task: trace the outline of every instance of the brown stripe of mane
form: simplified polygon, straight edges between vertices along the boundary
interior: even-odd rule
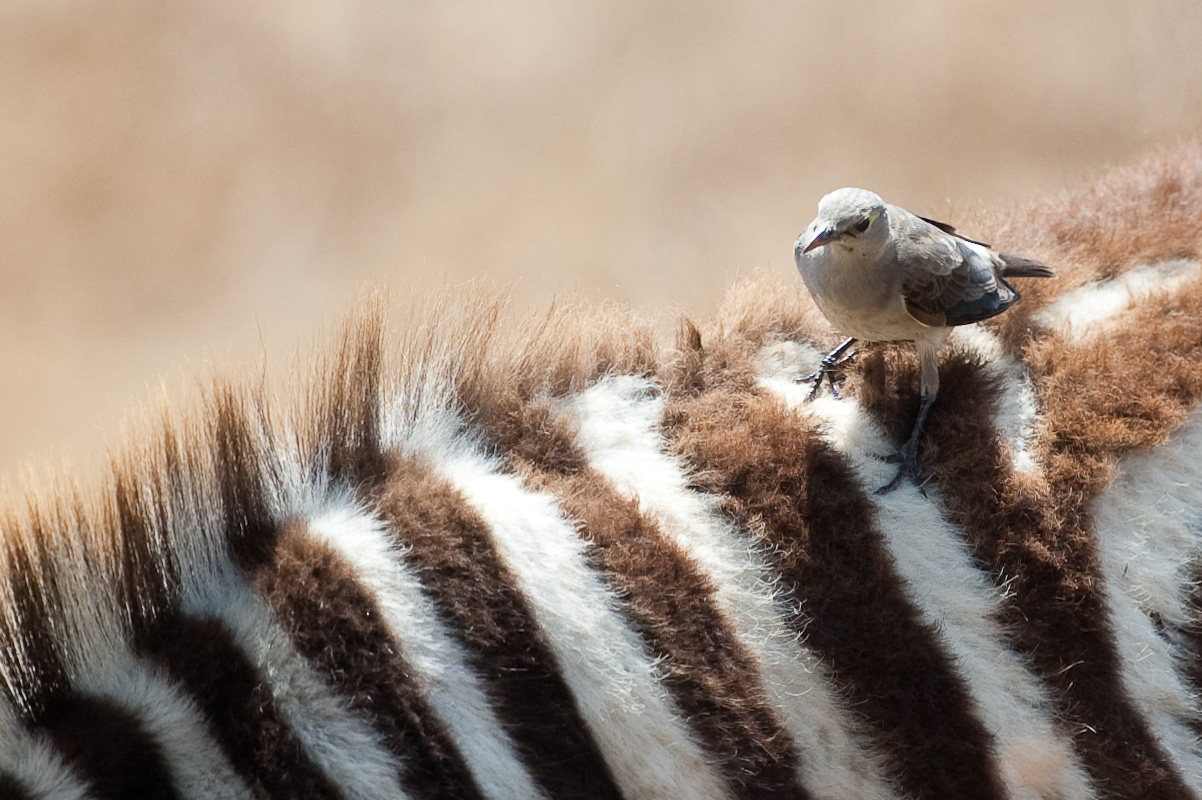
[[[872,506],[848,464],[798,415],[765,396],[712,390],[697,397],[680,396],[670,403],[665,416],[675,449],[690,464],[698,486],[722,498],[726,513],[758,539],[808,619],[795,618],[795,629],[829,666],[836,682],[869,725],[869,731],[895,768],[902,787],[914,797],[1006,797],[992,760],[993,740],[976,715],[965,685],[942,646],[937,632],[925,623],[907,598],[875,522]]]
[[[640,513],[635,503],[617,494],[603,477],[589,469],[568,476],[531,465],[525,471],[531,484],[554,493],[569,515],[581,523],[581,533],[591,544],[592,558],[622,599],[626,612],[660,664],[665,683],[705,751],[713,758],[737,798],[809,798],[797,778],[798,753],[791,738],[768,703],[760,684],[755,662],[714,604],[714,587],[679,549],[662,535],[655,524]]]
[[[434,604],[468,654],[473,667],[486,679],[499,719],[514,741],[517,751],[532,776],[553,797],[621,798],[621,793],[575,703],[557,661],[515,580],[493,547],[487,526],[467,505],[460,493],[422,464],[400,458],[393,463],[375,498],[377,511],[418,572]]]
[[[342,796],[305,754],[299,740],[280,715],[261,676],[223,623],[214,618],[199,618],[177,613],[165,613],[154,628],[143,633],[136,642],[139,653],[159,666],[185,692],[191,696],[208,723],[210,731],[236,771],[260,798],[294,797],[338,799]]]
[[[47,733],[58,752],[73,767],[100,798],[146,798],[150,800],[173,800],[177,797],[163,753],[137,717],[115,703],[79,694],[72,694],[51,703],[38,721],[37,728]]]
[[[329,685],[382,734],[386,745],[405,766],[401,783],[414,797],[468,800],[483,798],[458,749],[412,679],[414,672],[402,656],[391,634],[387,629],[374,599],[362,588],[356,573],[331,548],[307,536],[304,522],[296,521],[284,525],[276,546],[274,562],[258,570],[252,578],[256,588],[274,609],[280,622],[301,654],[322,674]]]

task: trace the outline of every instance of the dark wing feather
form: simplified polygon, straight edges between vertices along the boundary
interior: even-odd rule
[[[1007,309],[1019,299],[1019,294],[996,274],[998,263],[959,243],[968,240],[954,235],[920,217],[896,215],[891,218],[897,249],[897,257],[903,276],[901,289],[907,310],[919,321],[929,325],[957,326],[988,319]]]
[[[988,244],[970,239],[958,233],[955,227],[950,224],[924,217],[918,216],[917,218],[951,235],[969,242],[975,244],[986,247],[991,247]]]

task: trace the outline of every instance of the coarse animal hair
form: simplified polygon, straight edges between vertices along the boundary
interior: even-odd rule
[[[943,385],[919,448],[924,484],[873,497],[919,404],[916,357],[904,345],[869,345],[846,370],[845,398],[806,401],[798,383],[836,338],[793,278],[757,276],[737,283],[710,324],[685,319],[666,343],[649,320],[617,307],[562,303],[535,320],[514,320],[487,294],[445,298],[414,314],[393,340],[383,299],[365,300],[300,384],[278,399],[261,379],[214,379],[193,406],[135,424],[100,477],[53,476],[6,501],[0,519],[0,797],[453,797],[1176,798],[1202,795],[1199,563],[1202,552],[1202,265],[1202,146],[1194,141],[1108,173],[1087,186],[1008,214],[955,220],[962,231],[1056,266],[1056,278],[1022,285],[1023,301],[1004,315],[956,333],[941,365]]]

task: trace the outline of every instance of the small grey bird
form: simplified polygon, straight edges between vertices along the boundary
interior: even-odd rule
[[[1036,260],[992,251],[989,246],[958,235],[952,226],[921,217],[884,202],[878,195],[862,189],[844,188],[826,195],[819,204],[817,217],[794,244],[796,267],[819,308],[834,327],[851,337],[823,359],[820,369],[803,380],[813,380],[812,399],[825,377],[838,395],[833,373],[850,357],[847,352],[855,340],[876,341],[914,340],[920,360],[921,405],[913,431],[900,452],[900,469],[891,482],[877,491],[882,494],[895,488],[905,476],[915,477],[918,438],[939,386],[937,354],[954,326],[977,322],[998,315],[1019,300],[1019,293],[1003,279],[1010,277],[1052,277],[1052,269]]]

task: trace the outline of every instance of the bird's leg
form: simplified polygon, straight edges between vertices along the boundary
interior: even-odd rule
[[[816,396],[824,378],[828,380],[833,393],[838,399],[840,395],[835,380],[835,374],[840,367],[849,360],[854,354],[845,354],[855,342],[855,338],[848,338],[823,358],[817,371],[800,379],[798,383],[813,381],[813,385],[806,399],[811,400]]]
[[[876,491],[876,495],[884,495],[895,489],[905,477],[914,478],[917,472],[917,449],[919,436],[930,408],[934,401],[936,395],[922,395],[921,403],[916,422],[910,436],[901,449],[899,469],[893,479],[887,484]]]

